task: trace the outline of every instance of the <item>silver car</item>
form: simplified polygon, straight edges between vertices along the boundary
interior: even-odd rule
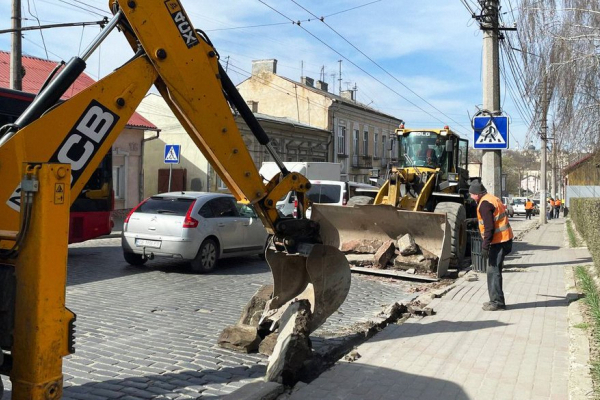
[[[141,265],[155,256],[164,256],[190,261],[192,270],[202,273],[215,269],[218,259],[244,255],[259,255],[263,256],[269,236],[262,223],[251,206],[238,203],[232,195],[215,193],[194,192],[161,193],[146,199],[131,211],[124,221],[122,237],[122,246],[125,260],[131,265]]]

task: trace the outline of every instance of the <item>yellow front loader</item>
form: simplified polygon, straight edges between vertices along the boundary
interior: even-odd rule
[[[274,313],[296,298],[308,298],[314,314],[310,326],[313,331],[342,304],[350,288],[350,272],[346,258],[337,248],[327,245],[318,223],[304,218],[310,182],[302,175],[288,171],[269,143],[269,139],[219,63],[218,53],[204,32],[195,30],[178,0],[112,0],[109,5],[114,16],[100,35],[80,56],[73,58],[45,87],[15,123],[0,129],[0,334],[0,374],[10,375],[13,386],[12,399],[59,399],[62,394],[62,357],[73,352],[73,329],[75,315],[65,308],[65,296],[69,206],[76,197],[152,85],[156,87],[193,140],[238,200],[253,204],[273,240],[266,257],[274,275],[274,290],[269,312]],[[114,72],[65,102],[58,104],[59,99],[86,67],[86,60],[115,27],[124,33],[133,50],[133,58]],[[232,108],[240,113],[261,144],[265,146],[282,171],[264,185],[235,122]],[[292,190],[296,192],[300,207],[299,218],[281,218],[277,211],[275,202]]]
[[[395,133],[396,144],[390,147],[398,150],[394,156],[398,161],[387,170],[378,193],[371,205],[338,208],[322,205],[315,205],[311,218],[320,223],[326,243],[342,249],[346,243],[364,238],[385,240],[394,239],[409,233],[421,247],[437,256],[438,262],[436,273],[438,278],[444,277],[450,267],[458,267],[464,258],[467,244],[466,218],[475,217],[475,209],[468,195],[469,176],[467,167],[468,153],[468,141],[461,138],[447,127],[440,129],[406,129],[402,125]]]

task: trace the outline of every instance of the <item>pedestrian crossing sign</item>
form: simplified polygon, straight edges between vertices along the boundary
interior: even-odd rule
[[[180,153],[181,145],[167,145],[169,144],[165,145],[164,154],[164,163],[167,164],[179,164],[180,160]]]
[[[474,133],[474,144],[473,148],[478,149],[509,149],[509,132],[508,117],[504,116],[496,116],[494,117],[475,117],[473,121]]]

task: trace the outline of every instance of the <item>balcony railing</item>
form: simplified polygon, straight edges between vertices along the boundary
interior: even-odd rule
[[[372,168],[372,160],[371,156],[365,156],[353,155],[352,158],[352,167],[355,168],[363,168],[367,169],[368,168]]]

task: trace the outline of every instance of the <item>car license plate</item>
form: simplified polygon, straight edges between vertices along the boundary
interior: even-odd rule
[[[154,240],[140,239],[136,239],[135,242],[137,247],[145,247],[160,248],[161,246],[161,241]]]

